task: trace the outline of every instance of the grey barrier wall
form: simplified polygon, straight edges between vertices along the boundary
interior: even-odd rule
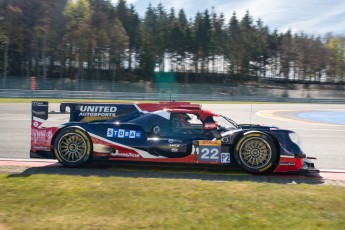
[[[286,84],[279,84],[272,82],[254,82],[239,85],[234,83],[220,84],[197,84],[175,83],[156,83],[139,81],[134,83],[126,82],[99,81],[87,80],[78,82],[71,79],[49,79],[45,80],[37,78],[32,83],[32,78],[12,77],[0,78],[0,97],[5,98],[50,98],[73,99],[81,99],[85,98],[90,99],[145,100],[164,100],[162,101],[175,100],[224,101],[246,101],[269,102],[302,102],[325,103],[345,103],[345,85]]]
[[[74,91],[52,90],[0,90],[0,98],[41,98],[64,99],[95,99],[128,100],[143,100],[166,101],[226,101],[271,102],[284,102],[307,103],[316,103],[339,104],[345,104],[345,98],[300,98],[278,97],[250,96],[234,96],[228,95],[206,94],[190,94],[150,93],[119,92],[81,91]]]

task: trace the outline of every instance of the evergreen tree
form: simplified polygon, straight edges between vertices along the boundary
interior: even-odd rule
[[[118,17],[122,24],[129,38],[128,55],[127,54],[128,69],[131,70],[135,67],[135,62],[132,61],[138,58],[136,58],[139,52],[139,33],[140,21],[138,13],[137,14],[133,5],[130,5],[129,9],[128,7],[125,0],[120,0],[116,8]]]
[[[253,60],[255,64],[255,75],[256,77],[263,76],[261,77],[266,77],[266,66],[270,57],[270,52],[273,56],[273,54],[272,50],[276,50],[274,44],[272,44],[273,40],[270,36],[268,27],[263,25],[262,21],[258,20],[255,28],[254,39],[252,40],[253,46],[252,55],[253,53]]]
[[[242,52],[240,55],[241,61],[240,59],[241,67],[241,75],[244,76],[248,76],[252,74],[253,70],[253,66],[250,65],[251,62],[257,59],[256,57],[257,55],[256,50],[257,42],[255,36],[256,31],[253,25],[253,21],[248,11],[247,11],[245,15],[242,19],[240,23],[240,27],[242,40],[242,45],[243,47]]]
[[[344,82],[345,78],[345,37],[340,36],[336,36],[332,38],[327,42],[327,46],[329,49],[329,54],[330,52],[329,59],[329,64],[328,74],[331,78],[333,82],[337,82],[340,81]]]
[[[269,76],[297,80],[320,81],[325,79],[323,74],[327,73],[328,80],[341,81],[345,75],[344,36],[327,35],[326,40],[303,33],[292,35],[291,31],[279,34],[276,30],[272,31],[259,20],[254,23],[248,11],[239,22],[235,11],[227,25],[223,14],[216,14],[213,9],[197,13],[193,19],[188,20],[183,8],[177,11],[173,7],[168,14],[162,4],[153,7],[149,4],[144,18],[140,18],[133,5],[128,6],[126,0],[120,0],[115,7],[110,0],[32,0],[28,1],[16,0],[0,0],[0,66],[4,81],[11,75],[24,76],[37,76],[46,79],[51,76],[74,77],[78,80],[82,80],[86,72],[92,77],[110,76],[114,81],[125,79],[125,68],[143,79],[151,81],[155,70],[164,71],[170,69],[186,73],[186,82],[188,82],[188,72],[195,72],[200,74],[226,72],[235,78],[243,80],[247,76],[265,77]]]
[[[293,38],[291,34],[291,32],[290,30],[283,34],[281,36],[281,42],[279,48],[279,52],[278,57],[280,64],[280,76],[281,76],[286,79],[290,78],[289,77],[290,68],[291,60],[295,60],[294,54],[292,50],[293,42]]]
[[[72,68],[72,66],[78,70],[75,74],[74,72],[74,76],[78,81],[80,77],[84,77],[83,67],[84,62],[88,61],[90,55],[92,51],[96,46],[96,42],[91,24],[92,13],[90,4],[88,0],[79,0],[75,1],[69,0],[66,6],[64,11],[64,15],[66,18],[66,33],[64,37],[66,44],[69,44],[70,60],[74,60],[69,63]],[[89,36],[84,36],[87,34]]]
[[[230,74],[235,75],[237,76],[243,72],[241,64],[242,64],[245,51],[245,49],[241,32],[240,26],[235,12],[234,12],[230,20],[228,28],[228,39],[229,37],[226,58],[228,59],[230,64],[229,69]]]
[[[214,11],[212,14],[212,23],[211,21],[212,26],[212,30],[211,43],[210,47],[211,47],[212,62],[213,68],[215,72],[218,72],[225,68],[225,63],[222,57],[220,56],[224,56],[224,51],[226,50],[226,46],[225,45],[228,38],[225,29],[225,19],[223,14],[217,15]]]
[[[141,46],[140,55],[140,66],[147,80],[152,79],[153,74],[155,66],[156,56],[158,49],[156,45],[156,36],[158,33],[157,22],[158,18],[156,14],[155,10],[150,4],[145,14],[145,17],[140,29],[140,35],[141,41],[140,48]]]

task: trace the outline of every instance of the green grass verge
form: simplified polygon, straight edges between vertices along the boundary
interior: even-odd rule
[[[227,182],[149,178],[99,177],[90,177],[62,175],[37,175],[12,177],[2,174],[0,178],[1,195],[0,200],[0,228],[5,229],[342,229],[345,225],[345,188],[341,187],[323,186],[300,184],[281,184],[231,181]]]

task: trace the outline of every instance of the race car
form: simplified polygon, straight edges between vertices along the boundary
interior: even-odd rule
[[[271,172],[317,171],[312,162],[301,149],[301,139],[295,132],[271,126],[265,126],[250,124],[238,124],[231,119],[208,110],[204,110],[200,104],[194,104],[187,102],[128,103],[98,103],[68,102],[60,104],[60,114],[69,114],[69,121],[60,125],[49,127],[42,126],[49,116],[48,102],[40,101],[33,101],[32,106],[31,143],[30,158],[47,158],[56,159],[63,165],[69,167],[80,167],[91,161],[99,160],[168,163],[174,163],[212,165],[219,165],[231,167],[238,167],[249,173],[260,174]]]

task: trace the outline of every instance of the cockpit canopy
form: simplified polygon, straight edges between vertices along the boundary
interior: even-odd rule
[[[137,124],[141,126],[149,136],[159,136],[182,135],[191,135],[195,136],[204,135],[209,135],[210,130],[214,130],[218,132],[224,132],[236,129],[238,129],[237,124],[230,119],[223,116],[217,115],[209,116],[203,119],[198,113],[193,113],[193,111],[177,111],[170,111],[160,110],[153,112],[144,114],[128,122]]]

